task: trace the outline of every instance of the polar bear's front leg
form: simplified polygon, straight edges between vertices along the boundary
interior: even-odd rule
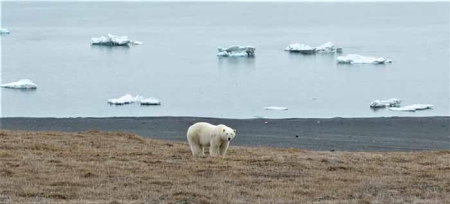
[[[221,144],[220,149],[220,155],[222,155],[224,157],[227,151],[229,144],[229,142],[225,142]]]
[[[210,156],[218,156],[220,152],[219,145],[213,144],[215,145],[211,144],[210,149]]]

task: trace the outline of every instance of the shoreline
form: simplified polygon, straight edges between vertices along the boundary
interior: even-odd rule
[[[145,138],[174,141],[186,141],[186,132],[188,127],[196,122],[208,122],[212,124],[224,124],[233,128],[237,129],[237,136],[231,145],[253,147],[276,147],[305,149],[315,151],[388,152],[431,150],[449,150],[450,117],[446,116],[426,117],[391,117],[369,118],[301,118],[271,119],[262,118],[248,119],[239,119],[217,118],[164,116],[165,117],[140,117],[78,118],[39,118],[17,117],[0,118],[0,128],[7,130],[41,131],[76,132],[95,130],[113,132],[125,132],[137,134]]]

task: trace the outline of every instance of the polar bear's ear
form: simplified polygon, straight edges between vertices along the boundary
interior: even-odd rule
[[[233,129],[234,133],[236,133],[236,129]]]

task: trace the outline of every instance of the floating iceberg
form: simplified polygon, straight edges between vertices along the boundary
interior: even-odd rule
[[[255,47],[251,46],[233,46],[226,48],[218,47],[218,51],[217,56],[224,57],[253,57],[255,54]]]
[[[36,89],[37,87],[38,86],[31,81],[32,80],[26,79],[22,79],[18,81],[0,85],[0,86],[5,88],[20,89]]]
[[[413,111],[420,110],[431,109],[433,105],[429,104],[415,104],[411,105],[403,107],[396,107],[390,108],[390,110],[397,111]]]
[[[293,52],[298,52],[304,54],[310,54],[326,52],[342,52],[342,48],[335,47],[333,43],[332,42],[328,42],[324,44],[316,47],[312,47],[308,45],[304,44],[297,43],[291,44],[283,50]]]
[[[3,29],[5,28],[1,29],[0,30],[0,34],[10,34],[10,31],[7,29]]]
[[[149,98],[145,99],[143,99],[140,101],[140,105],[159,105],[162,103],[159,101],[160,100],[152,97]]]
[[[132,95],[128,94],[125,95],[119,98],[115,99],[109,99],[108,102],[109,104],[116,105],[120,105],[129,104],[141,101],[144,99],[142,96],[136,95],[134,98]]]
[[[114,46],[124,46],[135,45],[139,45],[143,44],[142,42],[138,41],[133,41],[129,40],[127,36],[118,36],[110,34],[108,34],[107,37],[103,36],[102,36],[98,38],[91,38],[91,44],[94,45]]]
[[[341,56],[337,57],[337,63],[350,64],[378,64],[391,63],[392,61],[392,60],[381,57],[363,56],[356,54],[349,54],[345,56]]]
[[[316,47],[316,51],[319,52],[334,52],[336,50],[332,42],[328,42],[324,44]]]
[[[108,102],[109,104],[114,105],[120,105],[129,104],[133,103],[138,102],[142,105],[159,105],[162,103],[157,99],[152,97],[145,99],[141,96],[139,95],[133,96],[129,94],[128,94],[116,99],[109,99]]]
[[[324,44],[319,46],[315,47],[316,52],[320,53],[323,52],[336,52],[340,53],[342,52],[342,48],[340,47],[335,47],[333,43],[332,42],[328,42]]]
[[[370,105],[371,108],[376,108],[393,107],[398,107],[402,101],[402,100],[394,98],[390,98],[392,99],[384,100],[377,100],[373,101]]]
[[[271,106],[269,107],[264,107],[265,110],[288,110],[288,108],[284,107]]]
[[[285,51],[296,52],[297,52],[305,54],[311,54],[315,53],[315,48],[312,47],[308,45],[297,43],[290,45],[284,49]]]

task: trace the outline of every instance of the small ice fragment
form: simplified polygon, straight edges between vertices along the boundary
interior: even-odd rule
[[[217,56],[222,57],[253,57],[255,54],[255,47],[251,46],[232,46],[227,48],[219,47],[217,49],[218,51]]]
[[[108,103],[114,105],[119,105],[130,104],[136,102],[142,101],[144,98],[142,96],[136,95],[134,98],[132,95],[128,94],[125,95],[119,98],[115,99],[110,99],[109,98]]]
[[[308,45],[297,43],[293,43],[295,44],[291,44],[283,50],[293,52],[298,52],[304,54],[311,54],[315,53],[315,48],[312,47]]]
[[[143,43],[144,42],[137,41],[133,41],[131,42],[135,45],[142,45]]]
[[[390,108],[390,110],[397,111],[412,111],[421,110],[430,109],[434,106],[430,104],[414,104],[412,105],[401,107],[396,107]]]
[[[392,62],[392,60],[389,60],[389,61],[382,57],[364,56],[356,54],[349,54],[345,56],[340,56],[336,58],[337,63],[348,64],[383,64],[387,62]]]
[[[32,80],[26,79],[22,79],[16,82],[6,83],[8,84],[3,84],[0,86],[6,88],[19,89],[36,89],[37,87],[38,86],[31,81]]]
[[[336,49],[333,43],[332,42],[328,42],[322,45],[318,46],[315,48],[316,52],[336,52]]]
[[[331,53],[338,52],[342,52],[342,47],[336,48],[332,42],[328,42],[326,43],[325,43],[316,47],[312,47],[308,45],[304,44],[296,43],[291,44],[283,50],[293,52],[298,52],[304,54],[324,53]]]
[[[133,41],[129,40],[127,36],[118,36],[110,34],[107,34],[107,37],[103,36],[102,36],[98,38],[91,38],[91,44],[94,45],[113,46],[128,46],[131,44],[138,45],[143,44],[142,42],[138,41]]]
[[[377,108],[392,107],[396,107],[401,105],[399,104],[403,101],[402,100],[394,98],[390,98],[392,99],[384,100],[377,100],[373,101],[370,105],[371,108]]]
[[[10,34],[10,31],[8,29],[2,28],[0,30],[0,34]]]
[[[140,105],[161,105],[161,104],[160,100],[152,97],[146,99],[142,99],[140,102]]]
[[[268,107],[264,107],[265,110],[288,110],[288,108],[284,107],[270,106]]]

